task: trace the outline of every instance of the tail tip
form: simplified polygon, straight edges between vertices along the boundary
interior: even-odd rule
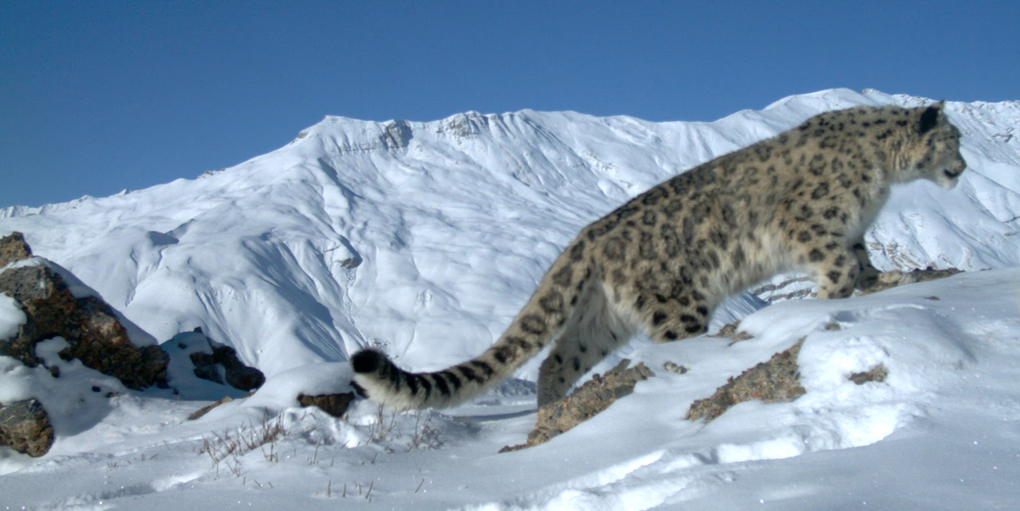
[[[371,349],[365,349],[354,354],[350,359],[351,366],[354,372],[359,374],[370,373],[377,371],[379,367],[385,365],[388,359],[385,354],[377,350]]]

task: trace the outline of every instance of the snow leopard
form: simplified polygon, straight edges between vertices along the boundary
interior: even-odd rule
[[[378,349],[363,349],[349,358],[356,392],[394,411],[457,405],[508,377],[525,362],[552,344],[538,374],[537,399],[539,407],[564,397],[573,384],[603,358],[641,331],[657,342],[669,342],[704,334],[714,309],[723,298],[782,271],[805,270],[816,282],[818,299],[849,297],[860,283],[879,274],[869,259],[862,236],[888,198],[891,185],[923,178],[951,190],[967,166],[960,152],[960,132],[948,119],[942,102],[923,107],[863,106],[819,114],[788,131],[697,166],[647,190],[581,230],[542,277],[534,293],[498,340],[478,357],[440,371],[419,373],[402,370]]]

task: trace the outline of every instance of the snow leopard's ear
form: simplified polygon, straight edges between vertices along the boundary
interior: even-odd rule
[[[937,126],[939,122],[939,118],[945,105],[945,101],[941,101],[929,107],[922,113],[918,127],[919,133],[924,134]]]

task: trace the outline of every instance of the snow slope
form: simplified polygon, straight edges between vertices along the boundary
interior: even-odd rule
[[[886,268],[947,267],[994,269],[842,301],[790,301],[755,312],[743,324],[758,337],[734,345],[702,337],[663,347],[636,342],[616,355],[643,360],[659,375],[595,419],[538,448],[496,456],[503,445],[520,443],[534,420],[532,387],[518,379],[470,405],[448,412],[379,416],[364,403],[345,422],[295,407],[296,393],[342,390],[347,382],[346,354],[363,345],[380,345],[409,369],[434,369],[476,355],[492,342],[526,299],[546,267],[579,228],[650,186],[696,164],[785,130],[819,111],[863,104],[921,105],[928,100],[869,91],[832,90],[782,99],[761,111],[742,111],[714,123],[651,123],[631,118],[526,111],[500,115],[462,114],[441,121],[373,123],[329,116],[287,146],[229,169],[140,191],[49,206],[0,210],[0,235],[21,230],[36,253],[64,266],[160,342],[198,326],[265,372],[270,380],[254,397],[222,406],[197,422],[183,419],[206,402],[123,390],[79,421],[64,413],[53,451],[38,461],[0,450],[0,505],[53,509],[286,507],[335,508],[338,504],[430,509],[648,509],[658,506],[694,509],[844,509],[878,505],[880,509],[1011,509],[1020,507],[1020,390],[1016,390],[1020,352],[1020,228],[1020,103],[948,103],[949,116],[962,130],[969,169],[952,192],[922,182],[898,188],[867,237],[875,263]],[[682,420],[691,401],[806,336],[800,360],[808,395],[787,405],[742,404],[709,425]],[[286,433],[274,442],[223,459],[202,450],[280,423]],[[0,388],[53,387],[47,373],[0,365]],[[79,402],[93,403],[89,386],[117,387],[85,368],[57,361],[64,379],[84,389]],[[880,362],[890,369],[887,381],[856,386],[844,377]],[[14,328],[19,316],[0,301],[0,332]],[[739,317],[758,307],[746,299],[723,313]],[[684,376],[658,370],[667,359],[691,369]],[[537,360],[517,375],[533,380]]]

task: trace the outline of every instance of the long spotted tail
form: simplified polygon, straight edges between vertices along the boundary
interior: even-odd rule
[[[561,256],[543,278],[535,293],[499,340],[478,357],[437,372],[425,373],[410,373],[399,368],[382,352],[372,349],[361,350],[350,358],[354,376],[353,384],[361,395],[394,410],[402,410],[453,406],[481,393],[510,375],[524,363],[538,353],[559,334],[573,313],[582,293],[589,292],[593,272],[590,265],[582,262],[583,242],[577,242]]]
[[[520,364],[500,363],[490,351],[478,358],[437,372],[427,373],[413,373],[402,370],[380,351],[367,348],[355,354],[351,359],[356,388],[360,394],[390,409],[402,410],[453,406],[482,392],[511,374]],[[520,353],[521,362],[531,358],[535,353]]]

